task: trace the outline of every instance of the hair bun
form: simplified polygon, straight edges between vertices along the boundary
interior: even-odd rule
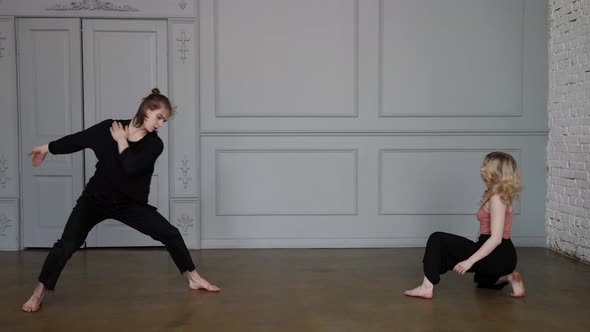
[[[152,94],[160,95],[158,94],[160,94],[160,90],[157,88],[155,88],[151,90]]]

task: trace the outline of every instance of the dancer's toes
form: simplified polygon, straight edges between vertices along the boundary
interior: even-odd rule
[[[217,286],[215,285],[211,285],[210,283],[209,287],[205,288],[209,291],[214,292],[219,292],[220,290],[221,289]]]
[[[432,299],[433,295],[433,289],[430,289],[425,287],[421,285],[411,290],[405,290],[404,295],[412,297],[418,297],[428,299]]]
[[[41,299],[40,299],[36,297],[31,297],[28,301],[23,304],[22,309],[25,312],[35,312],[39,310],[41,305]]]
[[[210,283],[204,279],[200,277],[197,278],[189,281],[189,288],[194,289],[192,290],[204,289],[211,292],[216,292],[221,291],[219,287]]]
[[[218,286],[211,284],[210,283],[205,281],[202,287],[203,288],[208,291],[213,292],[219,292],[220,290],[220,288]]]

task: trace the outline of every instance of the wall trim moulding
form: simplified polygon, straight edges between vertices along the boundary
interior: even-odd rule
[[[219,13],[219,1],[215,0],[213,10],[213,49],[214,53],[213,64],[214,70],[213,75],[214,93],[214,114],[216,118],[359,118],[359,36],[360,32],[359,17],[360,8],[359,7],[359,0],[354,0],[354,18],[353,22],[354,29],[352,38],[354,46],[352,51],[353,53],[353,88],[354,92],[353,99],[353,107],[352,112],[340,113],[323,113],[318,112],[312,113],[258,113],[254,112],[246,113],[239,113],[228,111],[219,110],[220,99],[219,95],[220,87],[219,60],[221,51],[219,45],[219,30],[220,32],[219,24],[220,20]]]
[[[437,152],[474,152],[487,153],[495,150],[514,153],[517,154],[516,161],[518,165],[522,165],[521,161],[522,149],[508,148],[444,148],[440,149],[424,148],[425,149],[419,148],[415,149],[378,149],[378,191],[377,195],[378,209],[377,214],[381,216],[386,215],[473,215],[474,213],[471,208],[463,211],[450,212],[434,211],[412,211],[408,210],[402,211],[385,210],[383,206],[383,171],[384,173],[383,160],[384,154],[389,153],[411,153],[416,152],[420,153]],[[513,213],[515,215],[523,215],[523,202],[519,200],[518,204]]]
[[[324,131],[306,130],[285,130],[281,131],[263,130],[258,131],[254,130],[246,131],[242,130],[238,131],[228,130],[201,130],[199,135],[204,137],[231,136],[548,136],[548,130],[519,130],[507,131],[489,130],[467,131],[452,131],[430,130],[328,130]]]
[[[46,10],[55,11],[73,11],[88,10],[93,11],[97,10],[108,11],[118,11],[127,12],[129,11],[134,12],[140,10],[129,5],[116,4],[112,2],[108,1],[94,0],[83,0],[78,2],[73,1],[67,4],[62,4],[58,3],[50,7],[46,8]]]
[[[0,0],[0,18],[5,17],[28,17],[51,18],[92,18],[109,19],[113,18],[146,19],[150,20],[155,19],[167,20],[176,19],[196,19],[199,0],[169,0],[165,1],[159,0]]]
[[[215,151],[215,216],[307,216],[329,216],[358,215],[359,198],[358,189],[358,163],[358,149],[220,149]],[[220,158],[222,154],[230,154],[233,153],[321,153],[328,154],[332,153],[345,154],[350,154],[352,158],[353,173],[351,178],[353,194],[351,210],[347,211],[324,211],[320,212],[314,211],[285,212],[281,211],[253,212],[242,212],[238,211],[230,212],[225,212],[220,209],[222,198],[220,195],[220,185],[221,181],[220,176]]]
[[[11,179],[8,175],[8,162],[4,155],[0,155],[0,187],[5,188],[7,187],[8,180],[12,180]]]
[[[0,59],[1,59],[5,57],[6,43],[8,37],[1,31],[0,32]]]
[[[378,114],[379,118],[391,118],[414,117],[418,118],[431,117],[443,117],[480,118],[484,117],[503,118],[515,118],[524,116],[524,98],[525,64],[524,60],[525,56],[525,20],[526,0],[520,0],[521,19],[520,36],[521,43],[520,48],[520,58],[519,58],[521,70],[520,83],[521,96],[518,107],[512,111],[500,114],[455,113],[448,113],[444,114],[438,113],[421,113],[419,114],[398,112],[400,113],[387,113],[384,109],[383,103],[384,95],[384,76],[383,78],[384,57],[383,50],[385,41],[384,20],[384,14],[385,0],[379,0],[379,16],[378,20],[379,24],[378,41],[378,68]]]
[[[365,248],[369,247],[382,248],[424,247],[427,241],[428,237],[392,237],[384,236],[382,237],[336,238],[327,238],[323,237],[313,238],[286,238],[282,237],[272,238],[202,238],[202,249],[233,248]],[[546,236],[512,236],[512,239],[516,246],[545,247]],[[474,236],[471,234],[459,234],[466,237]]]
[[[181,176],[180,176],[176,179],[181,182],[185,190],[188,189],[189,183],[191,183],[193,180],[191,176],[195,172],[190,172],[191,168],[190,165],[190,161],[187,156],[186,153],[180,163],[179,169],[181,173]]]

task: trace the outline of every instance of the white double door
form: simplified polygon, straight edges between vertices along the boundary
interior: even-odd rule
[[[105,119],[127,119],[133,117],[142,98],[156,86],[165,93],[167,89],[167,26],[165,21],[76,19],[34,19],[18,19],[18,43],[19,95],[21,119],[20,128],[21,138],[23,247],[51,247],[60,236],[71,211],[85,184],[94,173],[96,161],[94,153],[90,150],[68,155],[49,156],[39,168],[33,168],[27,155],[31,148],[87,128]],[[115,220],[107,220],[94,228],[87,239],[86,246],[99,247],[124,246],[152,246],[161,244]],[[157,162],[152,180],[149,201],[151,205],[157,206],[160,213],[167,218],[169,214],[168,195],[168,157],[166,147]],[[158,132],[167,147],[168,135],[166,126]]]

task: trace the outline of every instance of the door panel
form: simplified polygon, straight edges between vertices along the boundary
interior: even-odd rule
[[[83,21],[84,95],[84,123],[86,128],[106,119],[128,119],[133,117],[141,101],[153,88],[158,87],[164,95],[167,91],[167,27],[165,21],[151,21],[97,20],[89,19]],[[153,246],[161,244],[117,221],[109,220],[98,225],[91,233],[87,242],[88,246]],[[168,138],[167,125],[158,130],[166,148],[157,161],[151,184],[149,204],[156,206],[161,214],[167,218],[169,214],[168,195],[168,153],[166,149]],[[88,181],[95,171],[96,158],[93,153],[87,153],[85,163],[85,180]]]
[[[31,167],[31,159],[28,155],[31,148],[51,141],[72,133],[82,130],[82,85],[81,60],[80,19],[18,19],[19,81],[19,97],[21,117],[21,146],[23,214],[23,247],[50,247],[61,235],[64,226],[75,203],[83,188],[83,152],[66,155],[48,155],[43,164],[37,168]]]

